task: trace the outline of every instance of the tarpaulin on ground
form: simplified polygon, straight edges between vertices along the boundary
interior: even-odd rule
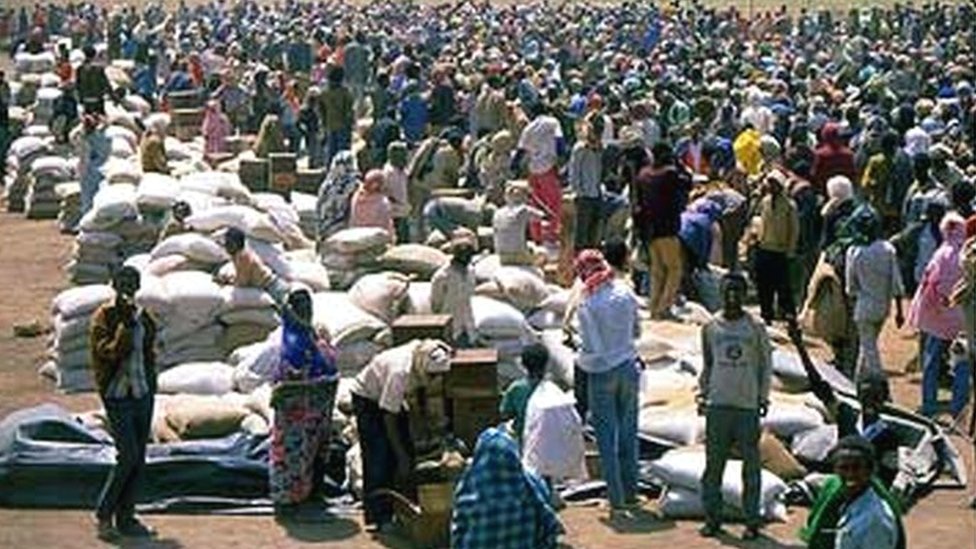
[[[109,436],[103,431],[89,429],[77,422],[70,413],[56,405],[48,404],[13,412],[0,423],[0,507],[92,508],[115,459],[115,449]],[[221,438],[149,445],[147,449],[147,472],[139,503],[177,506],[184,502],[194,507],[231,507],[252,505],[266,499],[268,487],[267,472],[268,438],[240,433]]]

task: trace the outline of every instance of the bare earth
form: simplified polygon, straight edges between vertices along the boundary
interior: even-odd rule
[[[21,216],[4,213],[0,215],[0,287],[8,290],[0,307],[0,418],[19,408],[53,401],[79,412],[98,404],[93,395],[61,395],[35,373],[44,356],[45,338],[14,339],[12,326],[33,321],[49,322],[48,311],[52,297],[67,284],[60,267],[71,253],[71,238],[58,234],[54,223],[26,221]],[[176,548],[181,547],[288,547],[314,544],[332,547],[410,547],[397,538],[378,540],[363,532],[360,521],[336,517],[308,524],[279,523],[271,516],[234,517],[161,515],[148,518],[161,533],[161,539],[144,547]],[[569,532],[564,539],[567,548],[646,548],[650,543],[683,547],[799,547],[794,534],[805,518],[806,510],[798,509],[791,514],[789,523],[773,525],[767,530],[770,538],[749,545],[730,536],[720,541],[704,541],[696,535],[697,523],[657,520],[650,513],[633,523],[611,524],[606,519],[606,512],[592,507],[572,507],[560,514]],[[103,545],[95,538],[89,511],[49,511],[0,509],[0,547],[38,547],[89,548]],[[906,517],[911,548],[976,548],[976,513],[961,508],[967,492],[943,490],[929,495]],[[886,332],[883,348],[888,363],[901,369],[915,341],[891,329]],[[905,377],[895,378],[896,398],[907,405],[918,403],[918,384]],[[973,464],[971,445],[956,437],[956,444],[965,454],[967,464]],[[741,528],[732,525],[728,531],[738,537]]]

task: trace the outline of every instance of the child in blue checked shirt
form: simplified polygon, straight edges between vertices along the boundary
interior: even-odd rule
[[[513,381],[506,390],[501,400],[499,412],[503,421],[513,420],[515,437],[518,442],[522,443],[527,406],[532,393],[543,379],[549,359],[549,352],[542,344],[531,344],[523,349],[521,356],[522,365],[528,371],[528,377]]]

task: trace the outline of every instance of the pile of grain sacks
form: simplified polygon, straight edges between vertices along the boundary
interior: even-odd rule
[[[76,159],[69,160],[59,156],[43,156],[32,162],[28,179],[27,190],[24,200],[25,204],[25,213],[28,219],[54,219],[59,216],[61,202],[56,191],[56,185],[66,183],[76,178]]]
[[[391,245],[391,236],[387,230],[376,228],[353,228],[340,231],[328,237],[322,245],[322,262],[332,275],[332,287],[338,289],[348,289],[362,276],[380,269],[379,258],[385,254]]]
[[[129,183],[117,183],[105,186],[96,194],[92,208],[81,220],[72,259],[65,267],[72,282],[76,284],[106,283],[111,279],[111,273],[129,257],[150,250],[156,243],[161,226],[160,221],[151,219],[141,213],[138,205],[136,187]]]
[[[9,212],[23,212],[25,207],[25,196],[29,187],[31,169],[33,164],[37,159],[52,155],[52,139],[39,136],[25,135],[13,141],[9,148],[6,163],[4,185],[7,207]]]
[[[90,372],[89,361],[90,354],[89,341],[90,317],[98,307],[114,298],[114,293],[108,285],[90,285],[72,288],[59,293],[53,300],[51,310],[54,330],[49,341],[49,360],[41,366],[41,374],[54,380],[60,389],[68,391],[91,390],[94,386]]]

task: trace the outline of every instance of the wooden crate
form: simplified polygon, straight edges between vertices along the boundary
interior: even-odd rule
[[[326,173],[326,169],[297,169],[294,191],[308,194],[317,195],[320,186],[325,177]]]
[[[425,315],[405,315],[398,318],[391,325],[394,346],[399,346],[416,339],[438,339],[450,345],[454,344],[451,329],[451,315]]]
[[[450,399],[461,399],[475,397],[490,397],[498,395],[497,376],[498,352],[494,349],[459,349],[451,360],[451,369],[446,378],[447,394]]]
[[[166,97],[171,112],[180,109],[196,109],[201,107],[203,103],[201,93],[197,90],[186,90],[184,91],[177,91],[169,92]]]
[[[246,186],[251,192],[266,192],[269,186],[268,181],[268,160],[262,159],[256,159],[240,158],[239,175],[242,184]]]
[[[452,425],[454,434],[466,444],[469,449],[473,449],[479,435],[487,428],[497,425],[500,420],[498,409],[500,398],[496,395],[489,397],[478,397],[458,398],[452,399]]]
[[[288,201],[290,201],[291,191],[295,185],[297,168],[297,159],[295,153],[271,153],[269,156],[269,187],[271,191],[281,195]]]

